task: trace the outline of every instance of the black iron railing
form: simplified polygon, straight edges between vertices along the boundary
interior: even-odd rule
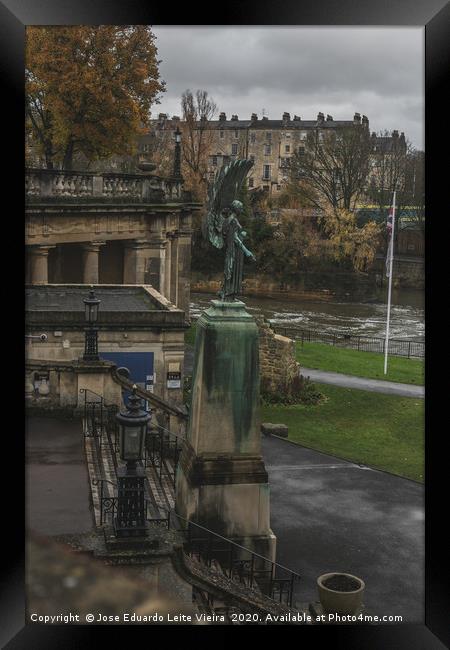
[[[106,415],[103,397],[92,391],[91,390],[82,388],[79,392],[84,394],[84,409],[83,430],[84,436],[93,438],[99,454],[101,453],[102,441],[105,423],[105,415]]]
[[[184,549],[187,554],[210,567],[215,563],[219,565],[224,575],[229,579],[243,584],[251,589],[256,589],[276,601],[292,607],[295,585],[301,578],[300,574],[235,542],[196,523],[186,519],[177,513],[173,512],[169,514],[169,526],[175,527],[183,532],[185,537]]]
[[[175,488],[177,468],[183,445],[184,439],[158,424],[153,424],[147,433],[146,439],[144,461],[144,467],[153,467],[161,485],[165,476],[172,484]]]
[[[281,325],[269,321],[271,327],[275,332],[296,340],[300,341],[302,345],[306,342],[320,342],[335,346],[370,352],[385,353],[385,338],[351,334],[347,333],[330,333],[312,329],[303,329]],[[389,353],[395,356],[400,356],[422,358],[425,356],[425,343],[421,341],[394,339],[389,339],[389,345],[388,349]]]
[[[117,515],[118,501],[118,496],[111,496],[105,493],[105,483],[109,483],[117,493],[117,484],[107,479],[94,479],[91,484],[95,486],[100,486],[99,502],[100,514],[100,527],[109,522],[112,526],[115,516]],[[152,505],[149,499],[145,499],[145,512],[146,520],[154,524],[170,528],[170,514],[169,510],[166,517],[149,517],[149,510],[152,506]]]

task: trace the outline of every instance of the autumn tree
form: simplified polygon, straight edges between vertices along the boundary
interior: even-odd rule
[[[149,123],[151,105],[158,102],[158,94],[164,90],[164,82],[160,80],[154,34],[148,26],[107,26],[70,26],[28,27],[26,38],[26,124],[34,145],[43,157],[48,168],[53,168],[55,163],[70,171],[75,154],[80,153],[89,161],[96,160],[112,155],[128,155],[132,153],[137,137]]]
[[[183,119],[181,123],[181,127],[183,134],[182,144],[183,166],[183,175],[187,177],[187,186],[191,188],[200,199],[206,198],[207,182],[208,158],[214,134],[209,124],[217,109],[215,102],[208,96],[208,92],[204,90],[198,90],[194,93],[188,89],[182,95],[181,103]]]
[[[370,138],[368,130],[363,124],[334,130],[313,131],[308,134],[305,146],[298,149],[288,162],[287,169],[292,189],[297,193],[298,199],[307,204],[320,208],[325,205],[337,210],[339,209],[350,210],[354,209],[365,187],[369,170]]]

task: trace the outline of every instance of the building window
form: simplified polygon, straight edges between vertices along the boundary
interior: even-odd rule
[[[298,154],[300,155],[304,155],[305,153],[305,147],[303,146],[299,146],[298,149]]]
[[[301,131],[300,134],[300,140],[306,140],[307,138],[307,132],[305,131]]]
[[[266,164],[268,165],[263,165],[263,179],[266,180],[270,180],[271,176],[271,169],[270,165]]]
[[[264,154],[267,155],[271,155],[271,145],[269,144],[265,144],[264,147]]]
[[[256,141],[256,135],[255,133],[251,133],[250,136],[250,141],[251,143],[255,143]]]
[[[281,185],[279,184],[277,184],[276,188],[278,191],[281,190]]]
[[[148,152],[149,150],[149,145],[147,144],[143,144],[142,147],[142,151],[144,152]]]
[[[285,145],[285,153],[290,153],[290,145]]]
[[[318,135],[318,138],[319,142],[323,142],[324,138],[324,134],[321,130]]]
[[[219,136],[220,138],[224,138],[224,131],[222,130],[219,131]]]
[[[238,154],[238,145],[237,143],[233,143],[231,147],[231,155],[234,156]]]
[[[269,141],[273,140],[272,139],[272,133],[270,132],[266,132],[266,139]]]
[[[291,133],[286,133],[285,136],[288,140],[289,139],[291,138]]]
[[[217,166],[218,158],[217,156],[212,156],[212,164],[213,166]]]
[[[249,188],[253,188],[254,186],[254,181],[253,177],[250,177],[248,180],[248,186]]]
[[[234,130],[234,137],[237,138],[239,137],[239,133],[238,130]]]

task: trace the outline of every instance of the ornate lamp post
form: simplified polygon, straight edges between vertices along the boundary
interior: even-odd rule
[[[143,469],[137,464],[143,457],[145,438],[148,424],[151,418],[150,414],[141,408],[141,400],[136,394],[136,385],[134,385],[133,390],[128,402],[127,410],[115,415],[119,424],[120,444],[120,457],[127,465],[118,469],[118,493],[117,516],[114,522],[115,533],[117,537],[141,537],[147,535],[146,522],[146,512],[144,490],[145,475]]]
[[[173,177],[181,182],[183,179],[181,172],[181,137],[182,135],[178,125],[176,131],[174,131],[175,145],[174,165],[173,170]]]
[[[83,356],[83,360],[88,361],[95,361],[99,360],[98,349],[98,331],[95,325],[97,323],[100,300],[96,298],[93,288],[91,287],[88,298],[83,299],[85,306],[85,318],[87,325],[85,332],[85,351]]]

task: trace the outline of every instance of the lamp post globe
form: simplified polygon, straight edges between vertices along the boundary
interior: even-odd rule
[[[184,181],[183,180],[181,172],[181,144],[182,134],[178,126],[175,132],[174,130],[175,149],[174,160],[173,173],[173,177],[180,182]]]
[[[151,419],[151,414],[141,408],[141,399],[136,395],[137,386],[134,385],[126,410],[119,412],[116,416],[119,427],[120,453],[121,459],[127,463],[127,468],[131,470],[135,468],[137,461],[142,460],[144,453],[145,436],[148,424]]]
[[[126,467],[119,467],[117,471],[118,484],[117,515],[114,521],[115,535],[120,538],[135,537],[143,537],[147,536],[146,513],[145,484],[145,474],[142,467],[137,465],[138,461],[142,459],[147,428],[151,415],[141,408],[140,399],[136,393],[137,387],[134,385],[126,410],[116,415],[120,436],[120,458],[126,462]]]
[[[101,300],[95,297],[95,293],[93,287],[91,287],[89,293],[89,297],[83,299],[85,306],[85,319],[88,325],[92,325],[96,323],[98,318],[99,305],[100,305]]]
[[[93,288],[91,285],[88,298],[84,298],[86,327],[85,332],[85,349],[83,357],[83,361],[99,361],[98,348],[98,332],[95,326],[98,319],[99,306],[101,301],[95,297],[95,293]]]

